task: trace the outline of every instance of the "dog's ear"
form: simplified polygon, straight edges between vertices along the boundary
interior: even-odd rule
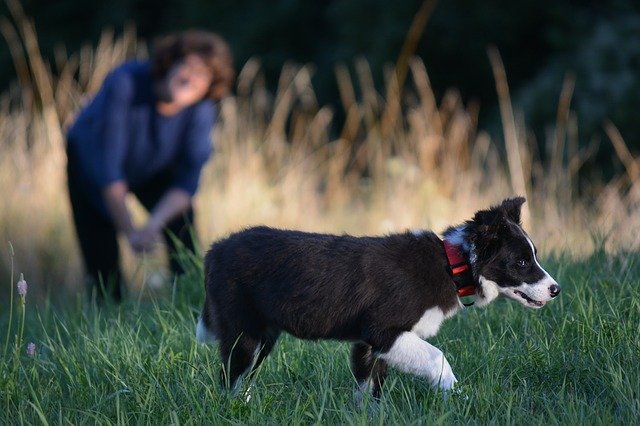
[[[507,218],[520,225],[521,211],[521,206],[525,203],[526,199],[523,197],[516,197],[504,200],[499,208],[505,212]]]
[[[500,225],[498,224],[493,225],[485,224],[481,224],[473,229],[468,238],[475,248],[476,253],[481,259],[489,256],[496,250],[500,243]]]
[[[467,228],[469,231],[469,239],[475,245],[477,252],[488,254],[493,252],[500,243],[500,238],[508,228],[508,220],[520,224],[521,205],[525,202],[525,197],[514,197],[516,198],[505,199],[500,206],[494,206],[487,210],[481,210],[475,213],[474,217],[471,221],[467,222]]]
[[[492,227],[499,227],[500,223],[504,221],[504,212],[500,211],[500,208],[495,208],[495,207],[488,210],[481,210],[476,212],[472,221],[477,227],[485,226]]]
[[[495,245],[499,243],[500,230],[505,225],[505,217],[504,212],[496,208],[492,208],[488,210],[481,210],[475,213],[474,218],[468,222],[469,238],[479,253],[486,253],[492,251]]]

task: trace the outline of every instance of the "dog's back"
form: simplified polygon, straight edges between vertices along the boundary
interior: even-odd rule
[[[370,308],[384,309],[392,292],[397,296],[399,288],[393,288],[403,263],[408,270],[430,269],[424,263],[433,263],[434,247],[426,247],[422,250],[415,250],[417,244],[429,242],[429,234],[419,238],[409,233],[386,237],[359,237],[316,234],[259,227],[242,231],[214,244],[206,256],[206,304],[214,307],[218,321],[238,322],[237,327],[254,328],[258,325],[268,328],[286,331],[298,337],[310,339],[322,338],[356,340],[362,338],[364,324],[370,327],[371,315]],[[421,302],[415,309],[415,315],[398,319],[385,316],[384,321],[399,321],[398,326],[406,327],[423,313],[424,307]],[[433,243],[437,249],[437,237],[433,234]],[[400,305],[401,313],[408,308]],[[416,293],[407,296],[415,299]],[[423,292],[416,288],[417,295]]]

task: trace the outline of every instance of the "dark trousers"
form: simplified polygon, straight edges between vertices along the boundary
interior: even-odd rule
[[[80,184],[82,178],[74,165],[74,159],[71,153],[68,163],[68,188],[75,226],[86,271],[91,281],[92,290],[96,290],[97,301],[102,302],[106,296],[119,303],[123,298],[122,290],[123,285],[121,270],[119,264],[119,250],[116,230],[112,220],[96,209],[87,197]],[[177,246],[183,246],[188,250],[194,251],[194,243],[191,233],[194,216],[192,208],[166,226],[163,235],[169,250],[170,268],[173,273],[180,274],[184,271],[175,257]],[[146,209],[150,211],[156,204],[169,187],[171,176],[167,175],[159,177],[141,188],[136,189],[134,193]]]

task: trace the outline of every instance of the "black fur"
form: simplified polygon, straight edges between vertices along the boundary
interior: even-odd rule
[[[284,331],[302,339],[333,339],[361,342],[369,346],[374,353],[387,351],[401,332],[410,330],[428,308],[439,306],[446,312],[458,306],[456,287],[452,279],[441,240],[430,231],[419,236],[409,233],[378,237],[359,237],[316,234],[257,227],[240,232],[214,244],[206,256],[206,306],[216,313],[215,325],[206,307],[202,317],[210,330],[216,330],[224,364],[229,370],[229,381],[231,385],[250,366],[254,351],[263,346],[262,353],[266,356],[279,332]]]

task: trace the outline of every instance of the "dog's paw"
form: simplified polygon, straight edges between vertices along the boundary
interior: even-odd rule
[[[441,369],[439,373],[435,379],[433,385],[444,391],[451,391],[454,387],[457,380],[453,372],[451,367],[446,358],[442,357]]]
[[[450,374],[446,375],[443,374],[439,383],[438,386],[441,390],[448,391],[450,391],[454,389],[455,383],[457,383],[457,378],[453,375],[452,371]]]
[[[373,384],[371,379],[367,380],[368,381],[358,383],[358,387],[353,393],[353,397],[354,403],[357,409],[360,410],[367,408],[370,414],[373,412],[377,411],[378,405],[380,401],[379,398],[374,396],[372,392],[373,390]]]
[[[362,408],[365,400],[371,391],[371,385],[370,380],[364,382],[358,383],[358,387],[354,390],[353,395],[353,399],[355,404],[358,409]]]

